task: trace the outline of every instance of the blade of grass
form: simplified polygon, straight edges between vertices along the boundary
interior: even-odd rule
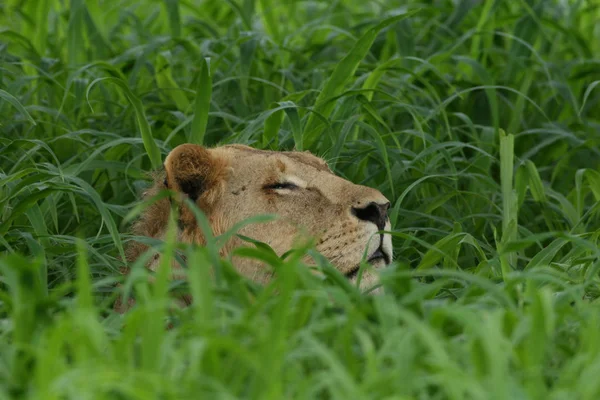
[[[143,104],[139,98],[134,94],[126,83],[126,82],[121,79],[113,77],[106,77],[102,78],[98,78],[91,82],[86,91],[86,98],[89,103],[89,95],[91,90],[97,83],[104,82],[113,83],[123,90],[131,105],[133,106],[136,117],[144,145],[147,152],[153,168],[157,169],[161,166],[162,162],[159,148],[154,141],[149,123],[148,123]]]
[[[36,122],[18,100],[17,98],[16,98],[12,95],[4,90],[0,89],[0,98],[3,99],[8,102],[16,108],[20,112],[34,125],[36,125]]]
[[[502,129],[499,130],[500,152],[500,173],[502,200],[502,244],[517,240],[517,205],[518,203],[517,194],[513,187],[514,151],[514,135],[505,133]],[[504,278],[506,279],[511,269],[516,267],[516,253],[511,253],[501,255],[501,264]]]
[[[181,20],[179,8],[180,8],[179,4],[179,0],[164,0],[165,7],[168,17],[170,30],[173,37],[181,37]]]
[[[172,69],[170,63],[171,55],[165,52],[166,53],[158,53],[156,60],[156,74],[155,74],[158,87],[162,89],[165,97],[172,100],[180,111],[184,113],[188,110],[189,102],[185,94],[173,78],[172,73]]]
[[[68,27],[67,43],[68,63],[69,67],[73,69],[84,61],[84,54],[85,48],[83,24],[84,16],[85,0],[70,0]]]
[[[354,74],[360,63],[367,54],[372,44],[381,30],[394,23],[414,15],[419,10],[415,10],[386,19],[370,29],[360,38],[346,56],[339,62],[315,101],[314,110],[326,118],[330,116],[335,104],[331,100],[335,97],[341,94],[345,86],[349,80]],[[322,129],[322,122],[315,115],[311,114],[308,119],[305,129],[305,143],[307,148],[311,147],[318,137]]]
[[[205,58],[201,62],[200,71],[196,91],[196,97],[194,107],[194,114],[191,126],[191,130],[188,138],[188,142],[203,145],[205,136],[209,113],[212,93],[212,78],[210,72],[210,59]]]

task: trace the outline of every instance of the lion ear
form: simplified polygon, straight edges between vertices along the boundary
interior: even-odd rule
[[[210,150],[198,145],[190,144],[183,144],[178,146],[169,153],[165,160],[164,164],[166,172],[166,186],[170,189],[183,193],[189,197],[192,201],[196,202],[200,199],[205,207],[205,204],[215,197],[214,193],[221,187],[224,180],[225,168],[225,162],[212,154]]]

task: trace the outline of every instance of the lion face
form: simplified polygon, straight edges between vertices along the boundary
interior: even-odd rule
[[[306,152],[286,152],[264,151],[240,145],[230,145],[209,149],[185,143],[172,150],[165,160],[166,179],[157,185],[181,192],[194,201],[206,213],[216,236],[223,233],[237,223],[250,217],[262,214],[276,214],[279,218],[270,222],[245,226],[239,233],[268,244],[280,255],[292,248],[296,240],[306,235],[316,238],[318,251],[351,280],[356,280],[360,262],[364,255],[374,270],[386,266],[392,260],[392,247],[390,234],[379,234],[378,231],[391,229],[387,213],[390,203],[378,190],[354,184],[333,174],[323,160]],[[191,211],[180,206],[180,241],[202,243],[204,239]],[[261,283],[266,281],[271,277],[266,268],[255,261],[237,257],[233,263],[242,274]],[[154,215],[161,214],[156,208],[147,210],[137,228],[139,234],[161,236],[160,222],[149,223]],[[363,272],[361,287],[369,287],[376,282],[376,272],[368,270]],[[236,247],[245,244],[239,238],[235,238],[223,248],[224,256]],[[144,226],[153,225],[153,232],[140,232]],[[162,230],[166,225],[166,218]]]

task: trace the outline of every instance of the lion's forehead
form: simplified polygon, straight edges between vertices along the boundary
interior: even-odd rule
[[[244,161],[238,157],[243,157],[250,161],[257,164],[263,161],[269,162],[268,166],[270,167],[274,165],[279,167],[280,170],[288,165],[296,166],[300,167],[305,166],[311,167],[322,172],[332,173],[328,165],[323,159],[318,157],[307,151],[303,152],[295,151],[276,151],[255,149],[247,146],[234,144],[236,145],[227,145],[220,148],[229,153],[231,151],[242,154],[230,154],[234,162]],[[282,168],[281,163],[284,163]]]

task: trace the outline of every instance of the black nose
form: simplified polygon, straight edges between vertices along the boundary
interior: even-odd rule
[[[387,218],[387,212],[390,206],[390,203],[380,204],[374,202],[370,202],[366,207],[362,208],[352,207],[352,214],[361,220],[366,221],[373,222],[377,226],[379,230],[384,230]]]

